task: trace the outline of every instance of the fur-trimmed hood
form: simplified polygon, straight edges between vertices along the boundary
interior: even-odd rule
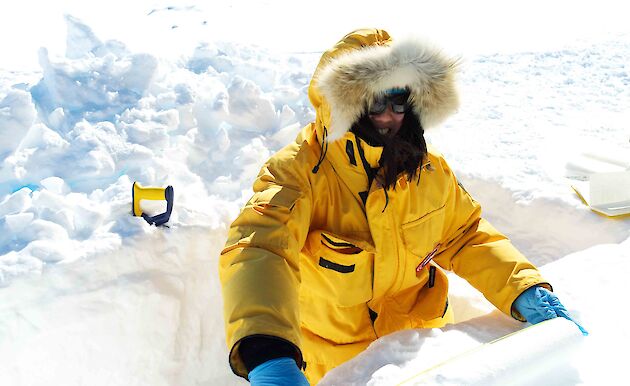
[[[455,82],[458,60],[446,56],[438,49],[432,45],[417,39],[410,39],[393,42],[386,31],[374,29],[356,30],[347,35],[332,49],[323,54],[309,89],[309,96],[318,113],[317,121],[326,128],[328,140],[333,141],[342,137],[360,117],[374,97],[392,88],[409,88],[414,111],[419,118],[423,128],[427,129],[438,125],[457,110],[459,102]]]

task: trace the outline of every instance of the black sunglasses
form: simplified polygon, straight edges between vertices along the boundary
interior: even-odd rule
[[[399,93],[395,94],[386,94],[376,97],[369,107],[367,112],[371,115],[377,115],[382,113],[386,110],[388,105],[391,105],[392,111],[399,114],[404,113],[409,109],[409,93]]]

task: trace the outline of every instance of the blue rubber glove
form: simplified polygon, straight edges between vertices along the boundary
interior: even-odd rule
[[[295,360],[287,357],[283,357],[267,361],[255,367],[249,374],[249,379],[252,386],[309,386],[307,379],[297,366]]]
[[[588,335],[587,331],[570,317],[566,309],[555,294],[543,287],[539,286],[534,286],[529,288],[525,291],[514,301],[513,306],[527,321],[533,324],[539,323],[545,320],[552,319],[558,317],[563,317],[575,323],[584,336]]]

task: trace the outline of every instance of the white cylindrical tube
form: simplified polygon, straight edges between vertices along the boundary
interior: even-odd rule
[[[405,381],[400,385],[493,385],[574,384],[577,373],[571,366],[571,357],[584,338],[576,325],[567,319],[558,317],[523,329],[447,360],[438,365],[420,372],[415,376]]]

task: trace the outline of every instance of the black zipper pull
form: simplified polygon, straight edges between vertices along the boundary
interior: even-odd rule
[[[434,266],[430,266],[429,269],[429,275],[428,284],[428,288],[432,288],[434,286],[435,280],[436,267]]]

